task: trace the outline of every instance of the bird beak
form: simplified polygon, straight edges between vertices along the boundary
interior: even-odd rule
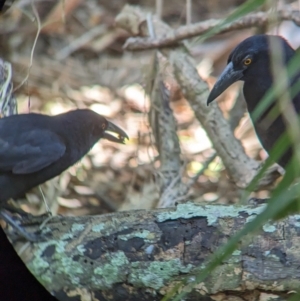
[[[223,71],[222,73],[216,82],[208,97],[207,101],[207,105],[208,105],[227,89],[227,88],[235,82],[239,80],[243,77],[243,70],[234,70],[232,62],[230,62]]]
[[[108,125],[104,133],[103,138],[104,138],[113,142],[122,143],[120,144],[125,144],[125,139],[128,139],[129,141],[129,138],[125,132],[120,128],[114,124],[108,121]]]

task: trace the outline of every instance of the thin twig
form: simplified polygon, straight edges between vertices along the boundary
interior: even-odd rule
[[[162,17],[163,5],[163,0],[156,0],[156,14],[159,19],[163,18]]]
[[[34,1],[32,0],[31,2],[31,6],[35,17],[37,22],[37,30],[33,45],[31,50],[30,57],[30,62],[28,67],[28,71],[26,76],[22,81],[14,90],[15,91],[17,90],[28,80],[33,63],[33,59],[34,53],[39,36],[42,28],[41,23],[41,21],[37,10],[34,4]]]
[[[171,31],[166,35],[160,36],[154,39],[150,37],[132,37],[127,40],[123,47],[126,50],[136,51],[157,48],[176,45],[180,41],[189,38],[195,37],[205,33],[206,32],[215,27],[223,20],[210,19],[210,20],[179,27],[178,29]],[[248,15],[225,26],[220,29],[219,33],[224,33],[240,29],[244,29],[252,27],[260,27],[270,23],[269,12],[259,12]],[[286,20],[290,20],[299,25],[300,23],[300,12],[297,10],[288,10],[287,8],[277,11],[276,22],[280,22]]]
[[[51,213],[51,211],[49,207],[46,199],[42,189],[41,185],[39,185],[39,189],[42,196],[42,197],[46,211],[48,212],[46,213]]]
[[[107,26],[102,24],[98,26],[97,26],[86,32],[82,35],[70,43],[65,47],[60,50],[56,53],[55,58],[58,60],[63,60],[65,59],[71,54],[77,50],[91,41],[98,36],[103,34],[107,30]]]
[[[192,0],[186,0],[186,25],[190,25],[192,22]]]
[[[152,20],[152,16],[151,13],[148,13],[147,16],[147,27],[149,32],[149,36],[152,38],[155,38],[156,36]]]
[[[17,101],[13,93],[12,72],[12,67],[10,63],[2,60],[1,58],[0,61],[0,117],[5,116],[11,116],[9,115],[17,114]]]

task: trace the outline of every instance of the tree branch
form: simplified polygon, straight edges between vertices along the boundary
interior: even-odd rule
[[[149,121],[154,136],[157,149],[159,153],[160,165],[158,172],[156,174],[157,182],[159,186],[160,196],[157,207],[162,208],[174,206],[176,200],[182,196],[182,190],[185,194],[186,189],[182,181],[181,151],[178,137],[176,132],[177,126],[173,112],[170,106],[170,94],[164,83],[166,64],[166,60],[159,51],[155,51],[152,66],[149,68],[150,72],[150,78],[148,78],[148,87],[147,92],[150,96],[151,102],[150,112],[148,113]],[[152,37],[156,37],[156,32],[153,24],[152,17],[149,13],[147,16],[147,24],[148,30]]]
[[[165,47],[176,46],[178,42],[188,38],[196,37],[219,25],[222,20],[210,19],[210,20],[179,27],[178,29],[170,31],[169,33],[161,36],[157,36],[155,39],[147,37],[142,38],[140,37],[129,38],[123,47],[125,50],[136,51]],[[260,27],[271,23],[269,22],[278,23],[287,20],[293,21],[296,25],[300,26],[300,12],[297,10],[291,10],[287,8],[277,11],[275,18],[270,19],[270,12],[261,12],[250,14],[225,26],[217,33],[224,33],[236,30],[245,29],[252,27]],[[121,27],[123,19],[120,16],[116,21]],[[273,17],[274,12],[272,12]]]
[[[67,217],[54,217],[43,229],[43,234],[49,237],[46,242],[35,243],[27,246],[19,242],[15,244],[17,250],[23,249],[21,256],[31,271],[40,282],[61,301],[82,300],[160,300],[173,286],[187,277],[192,281],[208,258],[231,237],[265,208],[265,204],[254,207],[246,206],[242,207],[219,205],[202,205],[190,203],[181,203],[176,208],[147,211],[143,210],[110,214],[99,216]],[[233,296],[239,300],[244,300],[243,296],[249,300],[258,300],[261,293],[286,294],[290,291],[298,289],[300,277],[298,269],[300,262],[298,234],[300,230],[299,216],[291,216],[286,219],[276,223],[263,226],[262,232],[254,237],[244,237],[238,248],[228,260],[220,265],[205,282],[197,285],[192,291],[188,300],[199,300],[205,293],[215,300],[232,300],[227,296]],[[38,225],[26,225],[26,231],[38,230]],[[227,299],[220,298],[226,294]]]

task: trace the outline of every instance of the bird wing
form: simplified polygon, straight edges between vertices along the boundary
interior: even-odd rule
[[[0,129],[0,171],[5,172],[10,171],[16,174],[28,174],[36,172],[50,165],[62,157],[65,152],[66,147],[58,135],[49,130],[39,129],[32,129],[20,133],[9,135],[9,133],[3,133]]]

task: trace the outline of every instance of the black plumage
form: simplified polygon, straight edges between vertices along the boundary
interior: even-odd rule
[[[8,240],[3,230],[0,225],[0,299],[4,301],[51,301],[57,301],[35,278],[29,271]]]
[[[21,114],[0,119],[0,209],[4,207],[7,200],[22,195],[32,188],[58,175],[83,157],[101,137],[119,143],[124,143],[124,138],[128,139],[126,133],[118,127],[101,116],[90,110],[77,110],[51,117],[39,114]],[[57,300],[36,280],[19,257],[0,226],[0,294],[1,300],[20,301],[38,301],[42,300],[49,301]],[[108,132],[116,133],[115,136]]]
[[[50,116],[39,114],[23,114],[10,116],[0,119],[0,208],[10,198],[18,198],[32,188],[58,175],[81,159],[99,139],[103,138],[120,143],[124,143],[124,138],[128,139],[126,133],[114,124],[108,121],[102,116],[90,110],[84,109],[82,110],[76,110],[55,116]],[[112,135],[108,132],[114,132],[117,136]]]
[[[228,63],[226,67],[215,84],[208,98],[207,103],[211,102],[233,83],[239,80],[244,81],[243,91],[247,106],[251,119],[253,119],[253,113],[258,104],[263,98],[268,91],[274,84],[274,77],[272,71],[272,65],[271,45],[276,45],[276,49],[281,56],[284,67],[286,67],[295,54],[295,50],[291,47],[285,39],[279,36],[267,35],[256,35],[248,38],[239,44],[231,53],[228,59]],[[282,114],[277,115],[275,119],[270,113],[279,99],[274,99],[257,120],[253,120],[253,124],[257,135],[262,145],[269,154],[281,135],[286,132],[287,127]],[[287,151],[283,153],[277,161],[278,164],[285,168],[292,156],[292,149],[290,146]],[[298,114],[300,110],[300,92],[292,98],[293,107]],[[287,80],[290,88],[300,77],[300,72]]]

